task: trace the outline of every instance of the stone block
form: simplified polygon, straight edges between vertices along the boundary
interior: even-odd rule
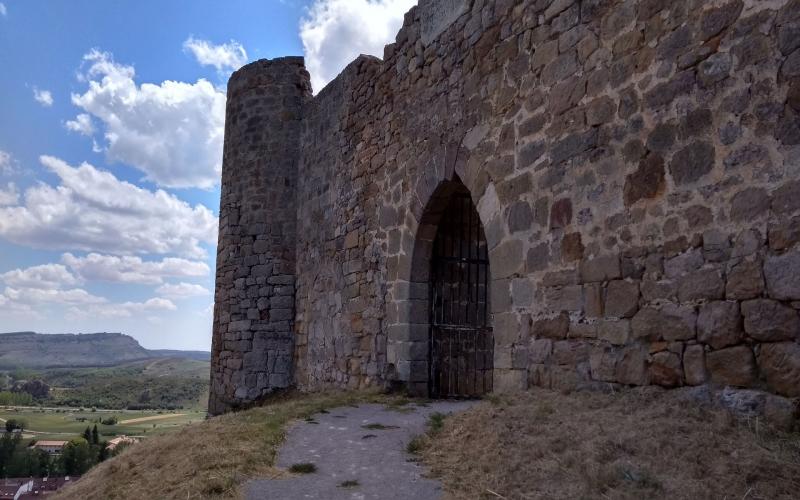
[[[671,280],[654,280],[646,279],[641,282],[640,288],[642,296],[645,302],[650,302],[662,300],[675,300],[677,296],[677,284]]]
[[[768,256],[764,264],[764,276],[768,293],[771,298],[782,300],[800,300],[800,247],[782,255],[776,255]]]
[[[563,365],[575,366],[580,363],[589,361],[590,343],[580,340],[561,340],[553,342],[552,353],[552,359],[556,364]]]
[[[721,385],[728,385],[738,387],[749,387],[755,383],[757,373],[753,351],[747,346],[742,345],[709,352],[706,356],[706,363],[712,382]]]
[[[708,374],[706,368],[705,351],[702,345],[688,345],[683,354],[684,379],[686,384],[694,386],[705,384],[708,378]]]
[[[726,286],[726,298],[730,300],[743,300],[752,299],[761,296],[764,290],[764,280],[760,261],[743,261],[733,267],[728,274]]]
[[[631,324],[630,320],[623,319],[621,320],[602,320],[597,323],[597,335],[598,339],[603,340],[615,345],[626,345],[631,337]]]
[[[583,289],[585,312],[586,316],[592,318],[599,318],[604,316],[604,292],[605,290],[602,283],[588,283],[583,285]]]
[[[683,377],[683,371],[681,363],[681,359],[678,354],[667,351],[662,351],[653,355],[648,367],[649,379],[651,384],[659,385],[665,387],[676,387],[682,385]]]
[[[570,199],[564,198],[553,203],[550,214],[550,228],[553,229],[566,227],[571,224],[573,215],[572,208],[572,203]]]
[[[552,318],[545,318],[537,320],[533,323],[532,333],[535,337],[539,338],[562,339],[566,337],[569,327],[569,317],[566,313],[562,313]]]
[[[544,289],[545,306],[549,311],[554,312],[568,311],[573,312],[579,312],[583,310],[583,290],[581,285],[568,285],[568,286],[549,288]]]
[[[800,397],[800,344],[792,342],[783,342],[779,343],[762,344],[758,359],[758,365],[770,388],[780,394],[790,397]]]
[[[679,302],[689,302],[699,300],[716,300],[724,298],[725,292],[725,283],[720,270],[715,268],[705,268],[684,276],[679,280],[678,295]]]
[[[627,318],[633,317],[637,312],[639,305],[639,282],[627,280],[613,280],[608,283],[606,291],[605,310],[605,315],[610,317]]]
[[[652,307],[641,308],[631,321],[632,335],[634,339],[645,339],[653,341],[664,339],[670,341],[694,339],[696,331],[696,313],[693,307],[687,306],[680,306],[669,303],[659,309]]]
[[[741,308],[744,316],[744,328],[748,336],[762,342],[773,342],[800,339],[800,313],[796,310],[777,301],[765,299],[755,299],[742,302]]]
[[[630,206],[642,199],[651,199],[655,198],[665,190],[665,169],[663,159],[657,154],[651,154],[641,160],[636,171],[628,175],[626,178],[623,190],[623,196],[625,205]]]
[[[543,338],[539,339],[535,339],[531,344],[528,350],[529,358],[529,362],[532,364],[544,364],[548,362],[553,351],[553,343],[552,339]]]
[[[780,218],[775,221],[770,221],[768,232],[768,237],[770,250],[781,252],[790,248],[800,242],[800,216],[790,218]]]
[[[568,331],[568,338],[583,338],[592,339],[597,338],[597,331],[598,329],[596,323],[577,323],[573,322],[572,324],[571,322]]]
[[[644,346],[638,345],[627,346],[622,349],[620,358],[616,365],[615,372],[615,378],[620,383],[630,385],[647,385],[648,381],[647,364],[647,350]]]
[[[598,346],[592,348],[590,355],[590,372],[593,380],[607,382],[616,382],[616,366],[620,357],[619,352],[619,348]]]
[[[584,258],[581,262],[579,268],[581,282],[586,283],[607,281],[621,278],[621,269],[619,255],[604,255],[593,258]]]
[[[751,221],[758,219],[767,215],[770,207],[770,201],[768,193],[765,189],[756,187],[750,187],[744,189],[733,196],[730,205],[730,216],[733,221]]]
[[[493,387],[494,393],[503,394],[511,394],[518,393],[527,389],[527,383],[528,379],[526,370],[504,369],[494,369]]]
[[[700,268],[704,264],[704,259],[702,253],[699,249],[693,249],[664,261],[664,272],[667,278],[674,279],[693,272]]]
[[[697,337],[699,341],[709,345],[716,350],[737,344],[742,340],[743,332],[739,303],[734,301],[712,301],[700,307],[697,323]]]
[[[680,150],[674,154],[669,168],[674,181],[678,185],[686,185],[697,181],[713,169],[715,162],[715,149],[713,145],[707,142],[697,141]]]

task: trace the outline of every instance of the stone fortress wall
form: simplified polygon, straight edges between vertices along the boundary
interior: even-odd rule
[[[708,384],[758,389],[788,397],[800,397],[800,3],[796,0],[438,0],[423,0],[408,13],[394,44],[386,46],[383,60],[363,55],[313,98],[301,57],[259,61],[236,71],[229,84],[218,257],[210,413],[219,413],[293,384],[308,389],[405,385],[414,394],[426,393],[428,370],[428,258],[442,204],[454,179],[465,184],[481,217],[490,250],[492,324],[495,338],[494,381],[496,391],[517,391],[533,385],[565,390],[603,384],[680,386]]]

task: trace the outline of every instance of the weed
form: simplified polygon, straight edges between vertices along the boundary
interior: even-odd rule
[[[348,480],[341,482],[338,487],[347,488],[353,488],[358,486],[361,484],[356,480]]]
[[[424,448],[425,440],[424,436],[416,436],[407,444],[406,451],[410,454],[415,455],[419,453]]]
[[[297,463],[289,466],[289,471],[296,474],[308,474],[313,473],[317,471],[317,467],[312,463]]]
[[[428,427],[428,430],[431,435],[434,435],[441,431],[444,425],[445,415],[441,413],[436,412],[430,415],[427,423]]]

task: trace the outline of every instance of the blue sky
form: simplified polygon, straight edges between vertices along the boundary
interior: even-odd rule
[[[35,330],[43,333],[121,331],[132,335],[148,348],[210,349],[211,315],[225,91],[230,72],[250,60],[304,54],[316,89],[325,84],[359,53],[382,55],[383,44],[391,42],[413,0],[276,0],[215,2],[207,1],[90,1],[0,0],[0,167],[0,331]]]

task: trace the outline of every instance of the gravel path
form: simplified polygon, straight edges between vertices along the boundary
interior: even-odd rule
[[[287,439],[278,452],[277,466],[283,468],[300,463],[313,463],[317,469],[314,473],[299,475],[286,479],[252,481],[245,486],[246,498],[250,500],[273,499],[289,500],[304,499],[336,500],[341,499],[413,499],[418,500],[437,499],[442,496],[439,481],[424,478],[425,468],[413,461],[413,456],[406,452],[406,446],[414,436],[424,433],[429,416],[435,412],[447,414],[464,410],[471,406],[473,402],[435,402],[425,406],[407,405],[399,411],[374,404],[336,408],[327,413],[315,415],[312,422],[298,422],[288,430]],[[349,486],[342,486],[346,482],[351,482]]]

